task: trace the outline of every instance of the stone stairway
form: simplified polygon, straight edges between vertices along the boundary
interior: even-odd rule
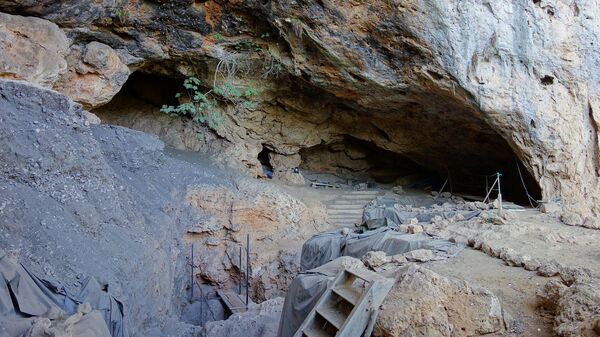
[[[337,198],[327,206],[327,211],[330,223],[344,227],[353,226],[362,222],[363,208],[383,192],[376,190],[363,190],[361,191],[351,191]]]

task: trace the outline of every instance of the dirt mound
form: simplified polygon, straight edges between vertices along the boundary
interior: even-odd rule
[[[223,321],[213,322],[207,323],[201,334],[202,337],[222,336],[235,337],[269,337],[276,336],[283,304],[283,298],[276,298],[257,305],[252,305],[247,312],[240,314],[236,314]]]
[[[496,295],[483,288],[471,286],[463,281],[454,280],[443,277],[428,269],[412,264],[399,270],[396,275],[397,281],[383,303],[377,322],[375,335],[388,337],[415,336],[485,336],[501,335],[508,332],[506,325],[509,319],[505,314]]]
[[[196,272],[205,273],[200,259],[208,259],[207,269],[224,265],[235,272],[234,264],[238,259],[229,247],[239,245],[236,233],[253,232],[254,227],[245,227],[253,218],[257,225],[266,218],[277,216],[273,221],[282,221],[281,226],[265,232],[261,239],[273,247],[273,254],[262,254],[257,243],[252,266],[253,297],[256,291],[262,297],[271,297],[286,285],[286,279],[277,277],[283,269],[294,270],[293,253],[279,252],[278,244],[287,244],[311,222],[311,211],[291,196],[285,196],[274,187],[245,177],[238,172],[216,167],[198,158],[182,158],[171,151],[166,151],[163,143],[153,136],[121,127],[90,124],[80,107],[61,94],[16,81],[0,81],[0,234],[0,247],[14,255],[32,271],[43,278],[59,280],[69,289],[76,289],[85,276],[91,276],[101,281],[111,294],[124,302],[131,335],[165,336],[164,328],[170,331],[187,331],[194,328],[179,322],[179,316],[189,297],[191,242],[202,242],[215,253],[195,256]],[[239,200],[231,222],[228,212],[226,225],[236,224],[236,228],[219,228],[214,231],[204,223],[216,215],[189,201],[190,191],[220,191]],[[267,202],[274,198],[281,209],[291,211],[286,214],[273,212]],[[285,229],[281,235],[277,234],[277,229]],[[216,253],[223,258],[212,259]],[[289,208],[281,207],[286,202]]]

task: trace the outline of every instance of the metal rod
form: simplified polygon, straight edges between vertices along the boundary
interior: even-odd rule
[[[501,175],[500,173],[497,173],[498,191],[498,196],[499,206],[498,215],[500,215],[501,217],[503,210],[502,199],[500,179]]]
[[[240,274],[238,290],[238,295],[240,295],[241,297],[242,291],[242,247],[240,244],[239,251],[239,270]]]
[[[193,300],[194,294],[194,271],[194,245],[192,242],[191,249],[191,266],[192,270],[191,277],[191,289],[190,302],[194,301]]]
[[[247,234],[246,256],[246,311],[248,310],[249,296],[249,282],[250,262],[250,256],[249,258],[250,252],[250,243],[249,234]]]
[[[494,187],[498,181],[498,178],[497,178],[492,185],[489,190],[483,202],[485,203],[488,199],[490,196],[491,192],[492,192]]]

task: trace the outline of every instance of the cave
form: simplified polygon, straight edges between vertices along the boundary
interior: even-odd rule
[[[536,206],[536,201],[541,198],[541,191],[536,181],[517,158],[507,144],[503,147],[498,147],[494,153],[486,152],[474,160],[467,160],[450,152],[448,157],[456,159],[444,161],[443,166],[438,163],[425,162],[419,163],[405,155],[382,148],[372,142],[359,139],[346,134],[340,140],[329,143],[324,143],[301,150],[301,168],[308,171],[332,173],[340,177],[377,183],[384,186],[399,185],[410,188],[432,191],[445,191],[464,196],[473,200],[481,200],[493,185],[497,173],[501,174],[501,189],[504,199],[525,206]],[[491,193],[491,197],[496,198],[497,186]],[[481,138],[481,146],[489,139]],[[499,135],[494,141],[500,140]]]
[[[270,162],[269,153],[271,152],[268,148],[263,145],[262,148],[261,153],[260,151],[257,157],[257,158],[262,167],[263,173],[268,176],[269,172],[271,173],[271,178],[272,176],[273,171],[273,167]]]
[[[104,123],[118,125],[149,132],[156,133],[155,130],[150,130],[142,128],[138,123],[145,123],[148,128],[149,121],[142,122],[139,117],[152,117],[157,118],[164,114],[159,109],[164,105],[178,105],[175,95],[183,89],[183,79],[137,71],[132,73],[119,92],[115,95],[111,101],[104,105],[93,109],[92,112],[99,116]]]
[[[335,125],[320,144],[300,148],[301,170],[332,173],[340,177],[390,185],[399,184],[422,189],[458,193],[475,199],[484,197],[488,188],[494,182],[496,173],[502,173],[501,185],[504,198],[523,205],[535,205],[535,201],[541,199],[541,191],[538,183],[515,154],[507,142],[473,111],[442,97],[429,96],[431,100],[402,103],[390,111],[365,111],[349,102],[324,95],[322,91],[312,88],[320,93],[324,104],[332,106],[338,117],[330,122]],[[185,119],[174,119],[160,112],[160,107],[165,104],[171,105],[178,104],[174,94],[182,90],[182,79],[137,71],[132,74],[119,93],[107,104],[93,110],[105,123],[121,125],[156,134],[168,145],[180,149],[198,151],[207,145],[200,143],[186,124]],[[275,170],[268,154],[275,151],[276,143],[264,140],[255,159],[264,175]],[[288,132],[298,134],[305,134],[311,131],[297,128]],[[305,115],[301,118],[316,118],[323,110],[315,110],[315,116]],[[310,93],[310,88],[302,87],[300,92]],[[492,192],[493,198],[497,192]]]
[[[384,184],[389,184],[404,176],[415,174],[425,177],[429,176],[430,172],[407,157],[397,153],[383,149],[373,143],[359,139],[346,134],[341,140],[327,144],[321,144],[300,150],[300,155],[302,159],[301,169],[306,170],[333,173],[345,177],[372,181]]]
[[[112,107],[116,107],[120,104],[124,104],[127,99],[140,101],[146,104],[156,107],[160,107],[165,104],[170,105],[178,104],[175,96],[182,88],[182,79],[167,76],[136,71],[132,73],[118,94],[106,105],[95,110],[102,114],[102,109],[106,110]]]

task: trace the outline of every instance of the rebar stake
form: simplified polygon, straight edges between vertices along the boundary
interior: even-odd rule
[[[248,310],[249,296],[249,282],[250,262],[250,256],[249,258],[250,250],[250,243],[249,234],[247,234],[246,258],[246,311]]]
[[[194,244],[192,244],[191,247],[191,267],[192,271],[191,276],[191,287],[190,304],[193,300],[194,294],[194,252]]]
[[[242,247],[240,244],[239,251],[239,266],[240,276],[238,284],[238,293],[241,297],[242,291]]]

